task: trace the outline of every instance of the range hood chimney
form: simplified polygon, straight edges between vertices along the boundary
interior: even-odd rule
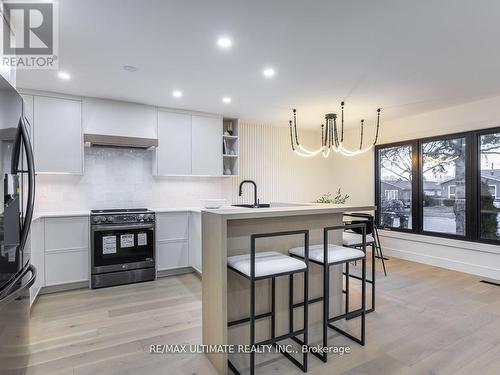
[[[158,146],[158,139],[150,138],[145,138],[125,136],[108,135],[100,134],[94,134],[84,133],[84,140],[85,146],[105,146],[112,147],[131,148],[146,149],[150,149],[154,148]]]

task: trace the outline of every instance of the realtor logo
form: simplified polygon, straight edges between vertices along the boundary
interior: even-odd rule
[[[2,65],[19,69],[57,69],[57,30],[57,4],[52,2],[23,2],[7,1],[3,3],[2,14],[4,19],[3,26],[3,35],[2,39],[3,49]]]

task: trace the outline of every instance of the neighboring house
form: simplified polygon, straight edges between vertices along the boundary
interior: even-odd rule
[[[441,185],[439,182],[428,181],[424,181],[424,194],[427,196],[437,197],[441,197],[442,194]]]
[[[488,185],[488,189],[492,197],[496,200],[500,200],[500,170],[482,170],[481,173],[481,180]],[[456,195],[456,177],[445,181],[440,184],[441,188],[441,193],[442,197],[450,199],[454,199]]]
[[[411,186],[410,182],[402,180],[393,180],[389,181],[381,181],[381,191],[382,199],[389,200],[400,200],[404,202],[409,202],[411,199]]]
[[[455,199],[456,195],[456,189],[457,181],[456,177],[451,179],[447,180],[440,183],[441,192],[441,196],[446,199]]]
[[[411,186],[410,182],[403,180],[386,180],[381,182],[381,193],[383,198],[387,200],[402,200],[403,202],[411,200]],[[436,182],[424,182],[424,194],[429,196],[441,197],[441,188],[440,183]]]
[[[411,186],[410,182],[403,180],[386,180],[381,182],[381,194],[383,199],[388,200],[400,200],[404,202],[409,202],[411,199]],[[428,181],[424,181],[424,195],[444,199],[454,199],[456,196],[456,177],[442,182]],[[490,193],[494,198],[495,200],[500,201],[500,170],[485,170],[481,172],[482,181],[487,183]]]

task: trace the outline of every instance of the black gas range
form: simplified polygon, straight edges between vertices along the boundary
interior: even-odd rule
[[[91,249],[91,288],[98,288],[144,281],[154,280],[156,276],[155,265],[155,212],[144,208],[134,209],[116,209],[92,210],[90,217]]]

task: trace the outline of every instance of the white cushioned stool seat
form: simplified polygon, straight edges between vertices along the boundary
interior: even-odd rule
[[[364,258],[365,256],[363,251],[355,249],[348,247],[330,244],[328,246],[328,263],[333,263],[354,260]],[[324,247],[323,243],[318,245],[313,245],[309,247],[309,260],[318,262],[323,264],[324,258]],[[289,249],[289,253],[304,258],[304,247],[297,247]]]
[[[255,255],[255,277],[260,277],[306,269],[306,264],[302,261],[280,253],[271,251],[272,252],[257,252]],[[232,256],[227,258],[227,262],[228,266],[236,270],[249,277],[250,277],[250,254],[245,254],[243,255]]]
[[[349,246],[362,245],[362,235],[354,232],[346,231],[348,232],[343,232],[343,245],[345,246]],[[366,244],[370,244],[374,242],[374,237],[371,235],[366,235]]]

